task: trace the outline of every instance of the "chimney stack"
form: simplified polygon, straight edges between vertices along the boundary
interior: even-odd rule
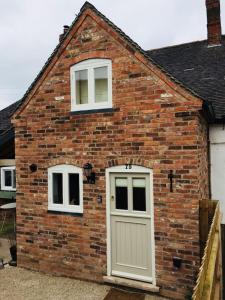
[[[207,16],[208,39],[208,44],[209,46],[213,46],[220,45],[221,43],[221,37],[222,33],[221,26],[220,5],[220,0],[206,0]]]
[[[69,26],[68,25],[64,25],[63,28],[63,33],[59,35],[59,42],[61,42],[63,38],[68,31],[69,30]]]

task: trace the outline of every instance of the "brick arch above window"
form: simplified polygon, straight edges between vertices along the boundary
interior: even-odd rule
[[[60,156],[62,157],[52,158],[47,163],[47,168],[53,167],[59,165],[71,165],[82,168],[84,163],[87,161],[85,160],[83,161],[79,159],[74,159],[70,157],[64,156]]]
[[[70,66],[72,66],[83,61],[91,59],[107,59],[111,60],[110,56],[106,53],[108,52],[98,51],[91,51],[89,52],[81,53],[73,58],[71,60]]]

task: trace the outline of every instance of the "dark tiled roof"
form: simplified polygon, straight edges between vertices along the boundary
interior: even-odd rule
[[[16,111],[19,106],[21,102],[22,101],[17,101],[4,109],[0,111],[0,135],[11,129],[12,125],[11,124],[11,117],[15,111]]]
[[[207,101],[211,102],[217,120],[225,118],[225,36],[222,37],[222,46],[208,47],[206,40],[159,49],[147,51],[151,59],[152,59],[185,86],[193,91],[201,98]]]

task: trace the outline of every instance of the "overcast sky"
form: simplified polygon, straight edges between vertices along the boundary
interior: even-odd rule
[[[58,37],[62,30],[64,25],[70,25],[81,8],[85,1],[81,0],[0,0],[0,109],[1,109],[21,98],[38,73],[58,42]],[[207,35],[206,24],[206,17],[205,0],[190,0],[186,1],[182,0],[91,0],[90,2],[134,40],[144,49],[150,49],[197,40],[205,39]],[[221,0],[222,26],[225,29],[225,0]]]

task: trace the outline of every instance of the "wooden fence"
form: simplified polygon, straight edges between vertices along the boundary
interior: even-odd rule
[[[221,300],[221,247],[220,226],[221,216],[218,201],[207,201],[203,201],[200,204],[200,233],[201,247],[205,246],[204,249],[204,254],[201,261],[201,265],[192,298],[194,300]]]

